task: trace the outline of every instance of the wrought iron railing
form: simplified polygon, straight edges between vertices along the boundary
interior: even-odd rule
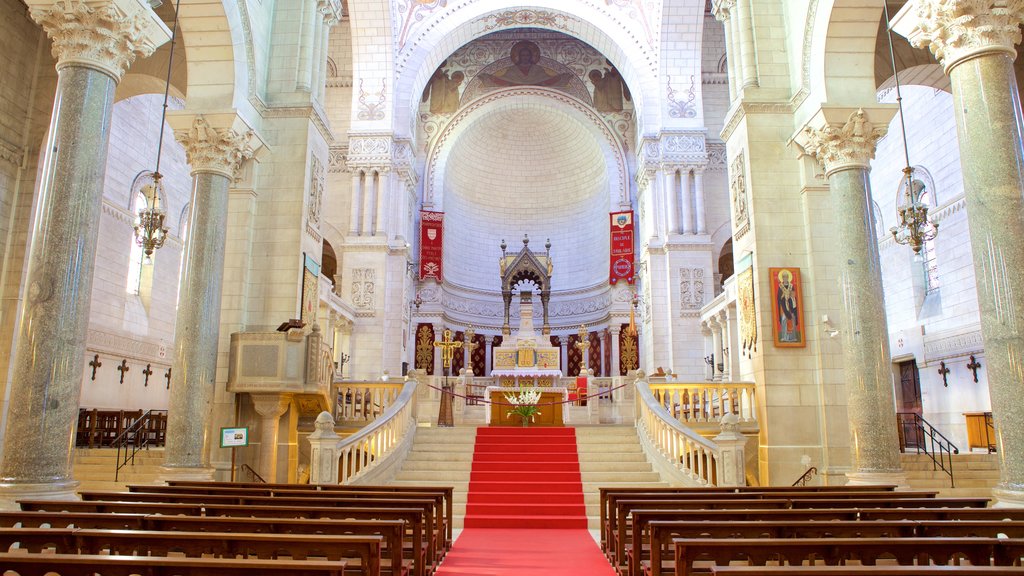
[[[662,406],[679,422],[688,425],[703,423],[716,422],[726,413],[736,414],[742,423],[757,422],[757,412],[755,388],[754,383],[736,382],[692,383],[660,382],[649,384],[650,390],[657,402]]]
[[[643,438],[666,458],[672,467],[690,480],[700,485],[717,485],[717,463],[720,458],[720,450],[717,445],[684,425],[665,407],[664,396],[660,399],[654,395],[652,387],[645,382],[637,381],[637,400],[638,430]]]
[[[816,467],[812,466],[803,473],[791,486],[807,486],[810,480],[816,476],[818,472]]]
[[[117,447],[117,455],[115,473],[115,483],[119,478],[119,473],[121,469],[130,464],[134,464],[136,454],[141,450],[150,446],[163,445],[166,431],[167,410],[149,410],[129,425],[112,441],[111,445]]]
[[[900,448],[901,452],[906,452],[911,449],[929,456],[933,463],[933,470],[941,470],[949,476],[951,488],[955,487],[952,463],[952,454],[959,454],[959,449],[947,438],[919,414],[908,412],[897,413]]]
[[[247,464],[244,463],[239,466],[236,481],[246,483],[266,483],[266,480]]]

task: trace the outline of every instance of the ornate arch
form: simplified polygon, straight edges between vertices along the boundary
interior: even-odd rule
[[[486,9],[480,2],[458,3],[443,10],[438,10],[426,21],[409,34],[395,60],[395,127],[414,126],[417,102],[434,70],[458,47],[478,38],[496,31],[527,27],[561,32],[587,43],[603,53],[620,72],[634,99],[641,133],[656,133],[660,126],[658,68],[660,39],[642,34],[630,34],[636,19],[633,11],[618,5],[625,3],[585,0],[587,11],[595,16],[592,20],[585,20],[573,13],[563,11],[565,0],[536,0],[529,6],[518,5],[506,0],[503,7]]]
[[[449,155],[463,126],[468,126],[478,119],[493,111],[532,102],[539,102],[562,111],[579,122],[594,136],[608,163],[611,184],[609,206],[629,204],[630,193],[624,147],[616,133],[593,109],[581,101],[563,92],[540,87],[524,87],[507,89],[489,93],[462,107],[452,120],[441,132],[431,146],[426,163],[422,201],[424,205],[439,209],[443,208],[443,180]]]

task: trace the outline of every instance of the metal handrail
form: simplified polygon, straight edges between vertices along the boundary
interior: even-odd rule
[[[959,448],[954,444],[919,414],[910,412],[896,413],[900,424],[900,446],[901,452],[906,452],[907,448],[911,447],[907,441],[906,428],[908,424],[913,426],[915,445],[918,454],[923,453],[929,456],[933,462],[933,470],[940,469],[949,476],[951,488],[955,487],[952,463],[952,454],[959,454]]]
[[[149,426],[155,414],[167,414],[167,410],[149,410],[124,429],[111,443],[117,448],[115,475],[115,483],[119,478],[119,473],[121,469],[130,464],[134,465],[135,455],[144,447],[148,449],[150,443],[149,430]],[[124,454],[122,459],[122,449],[124,449]]]
[[[239,467],[239,472],[241,476],[243,472],[245,480],[241,480],[242,482],[257,483],[266,483],[266,480],[252,468],[248,464],[242,463]]]
[[[810,479],[818,474],[817,468],[812,466],[803,473],[791,486],[806,486]]]

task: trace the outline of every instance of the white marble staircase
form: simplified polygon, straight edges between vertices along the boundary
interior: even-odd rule
[[[74,454],[72,477],[81,483],[76,490],[126,490],[127,484],[144,484],[156,482],[160,473],[160,467],[164,460],[163,448],[153,448],[136,453],[134,465],[130,463],[119,471],[117,481],[114,480],[117,457],[117,450],[112,448],[75,448]]]
[[[598,529],[599,509],[598,488],[612,486],[667,486],[658,473],[654,472],[641,449],[635,426],[622,426],[595,425],[577,427],[577,442],[588,522],[590,529]],[[392,483],[408,485],[435,485],[454,486],[453,503],[454,527],[461,530],[465,513],[469,480],[475,443],[476,427],[465,426],[452,428],[419,428],[412,448],[404,464]]]
[[[991,497],[991,490],[999,481],[999,473],[997,455],[978,452],[973,453],[964,453],[952,456],[953,476],[955,487],[951,488],[949,476],[940,469],[935,471],[931,458],[924,454],[909,453],[901,455],[901,462],[912,490],[938,490],[941,496],[952,497]]]

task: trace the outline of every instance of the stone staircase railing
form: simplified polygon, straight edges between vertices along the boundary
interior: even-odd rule
[[[334,416],[337,423],[342,424],[357,423],[361,425],[374,420],[380,416],[392,405],[396,402],[406,383],[401,379],[391,379],[387,381],[363,381],[335,380],[334,385],[336,392],[336,403]]]
[[[659,385],[660,398],[641,374],[636,381],[637,426],[642,445],[657,470],[667,479],[680,484],[702,486],[706,485],[737,486],[745,484],[744,453],[745,437],[739,433],[739,418],[729,410],[722,418],[722,432],[712,440],[705,438],[679,420],[678,415],[671,413],[665,404],[665,399],[672,397]]]
[[[740,422],[744,424],[757,422],[757,412],[755,388],[754,383],[738,382],[704,382],[698,383],[650,382],[648,387],[658,403],[664,407],[676,420],[685,425],[713,422],[717,423],[724,414],[731,413],[737,415]]]
[[[335,421],[329,412],[322,412],[316,419],[316,430],[308,437],[311,445],[310,484],[350,484],[386,482],[400,468],[412,444],[416,427],[416,397],[417,379],[409,378],[402,386],[401,391],[374,420],[353,435],[343,438],[334,431]],[[356,383],[360,386],[366,383]]]

